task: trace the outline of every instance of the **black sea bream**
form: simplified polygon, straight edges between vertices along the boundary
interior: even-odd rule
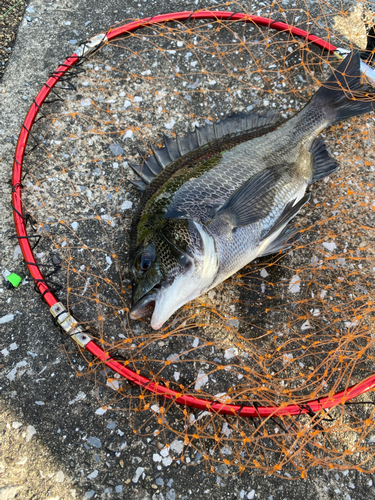
[[[299,236],[286,225],[309,200],[306,187],[334,172],[338,165],[329,155],[322,139],[316,136],[328,126],[343,119],[373,111],[373,102],[369,99],[354,99],[370,89],[361,84],[359,52],[355,51],[348,55],[305,107],[295,116],[278,127],[278,114],[272,111],[261,115],[257,113],[237,113],[214,124],[207,124],[189,133],[187,137],[174,140],[165,136],[165,147],[154,150],[154,156],[147,158],[142,166],[131,165],[142,179],[136,182],[144,194],[133,222],[131,241],[131,271],[133,275],[133,304],[130,317],[139,318],[151,315],[151,327],[157,330],[183,305],[211,289],[256,258],[278,252],[292,243]]]

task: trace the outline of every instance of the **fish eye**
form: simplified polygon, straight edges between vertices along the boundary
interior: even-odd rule
[[[150,267],[152,263],[152,256],[151,252],[147,251],[146,251],[139,256],[137,264],[137,268],[142,271],[147,271]]]

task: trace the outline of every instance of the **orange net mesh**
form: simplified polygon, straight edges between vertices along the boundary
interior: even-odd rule
[[[243,22],[208,20],[153,25],[109,42],[68,75],[75,91],[67,81],[43,107],[44,117],[33,126],[33,135],[39,145],[28,150],[24,165],[26,175],[21,196],[42,238],[34,253],[46,274],[59,262],[62,268],[52,278],[62,286],[58,298],[110,355],[138,373],[183,393],[246,406],[281,406],[297,404],[336,393],[374,374],[374,209],[374,119],[372,114],[333,126],[323,134],[330,151],[341,163],[337,173],[311,187],[311,202],[293,222],[304,235],[288,252],[256,260],[230,279],[178,311],[161,331],[152,332],[148,321],[129,321],[130,283],[127,267],[130,221],[140,195],[128,181],[135,178],[127,162],[141,163],[137,148],[150,155],[152,145],[162,146],[162,135],[186,135],[188,128],[221,118],[233,112],[276,108],[285,120],[301,109],[337,64],[335,56],[287,33]],[[158,437],[161,461],[181,460],[192,464],[204,460],[223,475],[247,469],[294,478],[304,476],[312,465],[364,471],[375,471],[374,396],[371,392],[321,413],[259,419],[199,412],[133,386],[84,351],[76,374],[94,377],[101,406],[128,413],[135,433]],[[368,2],[355,4],[321,1],[300,3],[293,9],[285,9],[282,1],[254,11],[236,2],[213,8],[265,16],[300,27],[341,48],[366,47],[365,21],[372,17]],[[77,356],[76,348],[65,342],[64,349]]]

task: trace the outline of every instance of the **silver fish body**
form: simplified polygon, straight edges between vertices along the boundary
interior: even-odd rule
[[[264,115],[236,115],[212,130],[203,129],[193,138],[174,144],[167,138],[164,150],[154,153],[160,169],[153,180],[150,174],[156,167],[149,157],[144,164],[145,172],[138,170],[143,181],[151,183],[145,190],[144,198],[134,222],[132,244],[133,299],[132,318],[139,318],[152,313],[151,326],[157,330],[184,304],[208,291],[256,258],[280,251],[296,238],[295,232],[286,226],[310,198],[305,194],[307,186],[337,170],[336,161],[330,157],[322,140],[318,136],[327,126],[340,120],[373,110],[371,102],[350,99],[344,91],[355,93],[363,90],[359,74],[360,59],[357,52],[352,52],[301,112],[274,130],[277,119],[276,113],[269,112]]]

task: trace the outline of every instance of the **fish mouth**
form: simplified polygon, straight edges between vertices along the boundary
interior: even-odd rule
[[[130,310],[129,314],[131,319],[139,319],[151,316],[154,312],[155,306],[156,301],[159,295],[159,289],[154,288],[149,292],[142,297],[134,304]]]
[[[155,330],[159,330],[170,316],[176,311],[178,307],[166,307],[168,305],[164,299],[166,298],[161,286],[157,284],[157,286],[140,298],[133,306],[130,310],[129,313],[131,319],[141,319],[151,317],[151,327]]]

